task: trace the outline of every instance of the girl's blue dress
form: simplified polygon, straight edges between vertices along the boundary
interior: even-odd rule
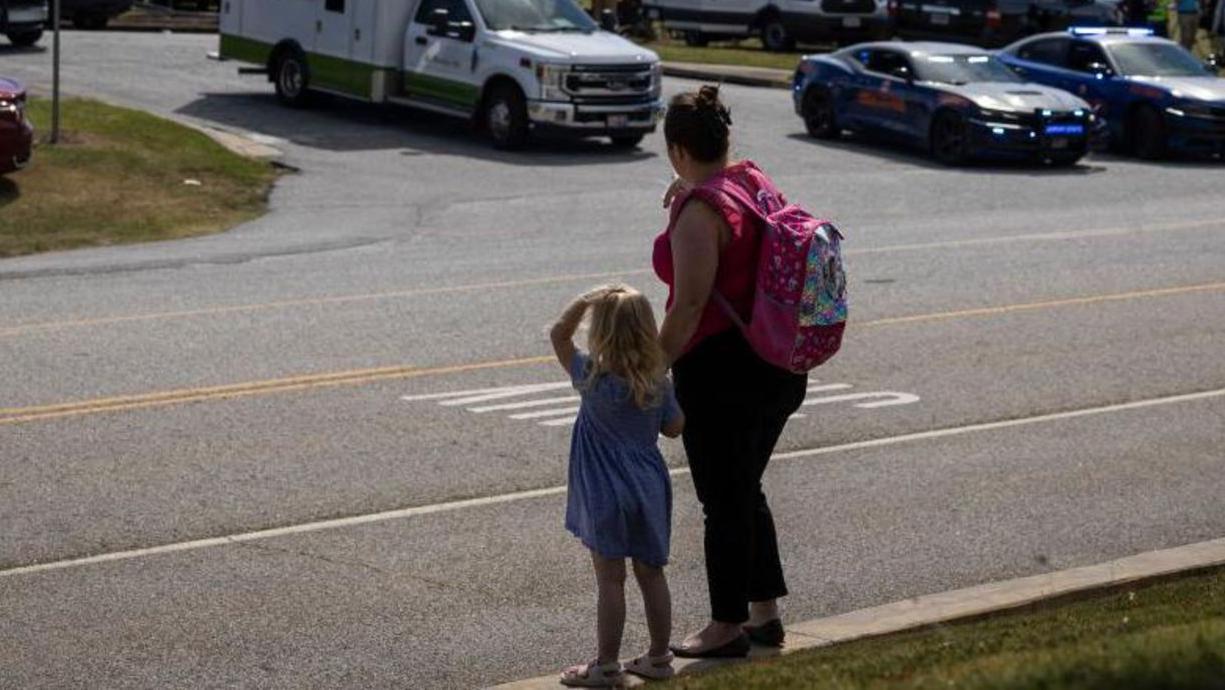
[[[671,384],[659,392],[660,405],[642,410],[635,404],[629,385],[620,377],[606,373],[586,384],[592,360],[585,353],[577,352],[570,365],[572,381],[582,398],[580,410],[573,430],[570,454],[566,527],[590,549],[607,559],[632,558],[653,566],[662,567],[667,563],[670,545],[672,497],[670,476],[657,444],[661,428],[680,413]]]

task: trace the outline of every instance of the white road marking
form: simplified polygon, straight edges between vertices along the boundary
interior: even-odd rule
[[[517,420],[526,420],[547,417],[554,417],[560,415],[576,415],[580,408],[576,406],[561,408],[510,415],[509,418]]]
[[[0,570],[0,577],[5,577],[66,569],[86,565],[127,560],[157,555],[355,526],[554,496],[566,493],[565,485],[448,502],[314,522],[198,540],[23,566]],[[1194,393],[1169,396],[995,422],[974,424],[850,443],[774,454],[772,460],[786,460],[880,447],[965,434],[1145,408],[1225,397],[1225,388]],[[670,470],[670,476],[676,477],[688,474],[687,467]]]
[[[582,397],[574,396],[559,397],[495,405],[469,408],[469,411],[476,413],[483,413],[493,411],[512,410],[546,405],[558,403],[567,403],[580,402]]]
[[[867,392],[824,397],[804,401],[803,406],[807,406],[876,398],[883,398],[871,403],[856,403],[855,407],[866,409],[872,409],[889,406],[911,404],[919,401],[920,397],[911,393],[888,392]]]
[[[581,397],[575,396],[536,398],[530,396],[571,387],[571,382],[530,384],[408,396],[402,396],[402,400],[410,402],[421,401],[434,401],[445,407],[463,407],[474,413],[502,412],[546,406],[581,402]],[[866,409],[919,402],[919,396],[907,393],[879,392],[866,392],[808,400],[805,404],[812,405],[878,398],[885,398],[875,402],[854,405]],[[545,420],[537,422],[538,427],[560,427],[572,425],[579,410],[577,406],[567,405],[546,410],[510,414],[507,418],[518,421]],[[853,388],[851,384],[844,383],[822,384],[813,380],[806,391],[810,394],[838,391]],[[526,399],[487,405],[468,406],[473,404],[507,399],[526,396]],[[803,419],[807,415],[796,413],[790,419]],[[563,419],[551,419],[560,415],[568,415]]]
[[[445,406],[462,406],[476,403],[502,399],[528,394],[565,388],[571,386],[571,382],[561,382],[550,384],[541,384],[504,388],[500,392],[484,394],[456,399],[448,399],[438,403]]]

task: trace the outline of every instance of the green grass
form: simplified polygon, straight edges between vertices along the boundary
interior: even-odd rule
[[[1072,601],[1054,602],[999,616],[840,645],[756,663],[733,666],[702,675],[681,676],[667,687],[690,690],[718,688],[754,689],[909,690],[947,688],[987,690],[1225,690],[1225,570],[1219,569],[1171,581]]]
[[[758,39],[746,39],[741,41],[715,42],[706,47],[690,47],[682,41],[664,37],[656,41],[643,43],[644,46],[658,53],[663,61],[709,64],[723,64],[750,67],[760,67],[793,71],[803,55],[821,50],[817,48],[805,52],[776,53],[765,50]]]
[[[0,178],[0,257],[87,246],[120,244],[187,237],[220,231],[265,213],[267,195],[276,175],[270,164],[234,155],[199,132],[145,113],[111,106],[90,100],[72,99],[62,103],[62,142],[54,147],[46,142],[50,128],[50,103],[33,99],[28,111],[37,128],[34,160],[28,169]]]

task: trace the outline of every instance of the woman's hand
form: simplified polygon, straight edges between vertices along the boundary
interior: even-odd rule
[[[662,204],[665,209],[669,209],[676,198],[691,191],[693,187],[690,183],[682,178],[676,177],[665,192],[662,200]]]

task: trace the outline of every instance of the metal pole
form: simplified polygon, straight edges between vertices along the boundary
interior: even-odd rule
[[[52,97],[52,129],[49,143],[55,144],[59,142],[60,127],[60,22],[61,0],[52,0],[53,46],[53,74]]]

